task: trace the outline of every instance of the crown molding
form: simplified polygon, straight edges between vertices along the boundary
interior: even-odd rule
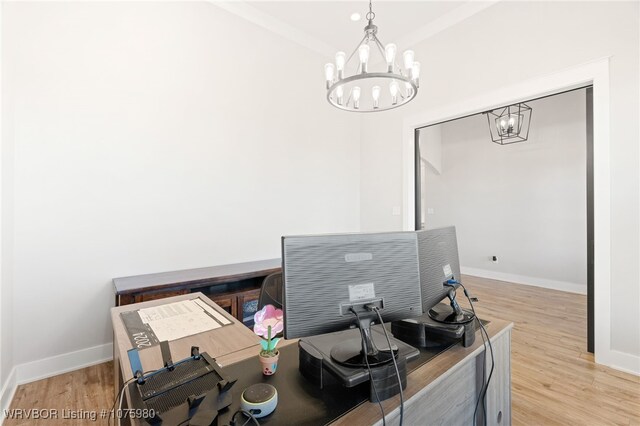
[[[317,38],[312,36],[301,30],[255,8],[243,1],[221,1],[209,0],[210,3],[228,12],[238,16],[263,28],[281,36],[302,46],[325,56],[332,57],[338,49]]]
[[[307,33],[269,14],[260,11],[244,1],[225,1],[207,0],[212,4],[226,11],[244,19],[326,57],[332,57],[338,49],[328,44],[322,40]],[[492,6],[502,0],[496,0],[478,1],[470,0],[465,3],[406,35],[395,41],[398,46],[413,46],[455,25]]]
[[[396,44],[400,46],[414,46],[423,41],[449,28],[454,26],[492,6],[502,0],[489,0],[487,1],[469,1],[448,12],[423,26],[404,36],[397,40]]]

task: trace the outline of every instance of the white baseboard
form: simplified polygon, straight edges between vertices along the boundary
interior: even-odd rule
[[[461,266],[461,272],[462,274],[503,281],[512,282],[512,283],[528,285],[568,292],[586,295],[587,291],[586,285],[568,282],[552,280],[542,278],[518,275],[475,268]]]
[[[90,366],[111,360],[113,355],[112,349],[114,345],[111,343],[101,345],[30,362],[16,365],[16,381],[17,385],[23,384],[50,377]]]
[[[72,352],[56,356],[16,365],[11,371],[0,392],[0,424],[1,426],[5,418],[5,410],[8,410],[17,388],[20,385],[54,376],[108,361],[112,359],[112,352],[113,344],[109,343]]]
[[[8,410],[15,394],[17,388],[16,377],[16,369],[14,366],[11,370],[7,379],[3,385],[0,391],[0,425],[2,425],[5,418],[5,410]]]
[[[627,353],[612,349],[603,354],[596,354],[596,362],[603,365],[628,373],[638,376],[640,376],[640,356]]]

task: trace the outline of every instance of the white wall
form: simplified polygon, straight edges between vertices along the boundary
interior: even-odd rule
[[[411,104],[385,115],[364,118],[362,142],[361,224],[363,230],[402,229],[402,217],[389,215],[389,206],[402,205],[402,118],[442,105],[450,105],[527,80],[610,55],[611,193],[611,348],[638,357],[640,353],[640,210],[638,122],[639,109],[639,2],[501,2],[414,47],[416,57],[422,64],[420,93]],[[503,52],[513,52],[506,61]]]
[[[586,208],[586,98],[585,89],[527,103],[534,110],[527,142],[501,146],[491,142],[486,116],[478,115],[427,128],[441,128],[443,165],[441,175],[426,167],[423,187],[424,205],[434,213],[425,215],[427,229],[455,224],[457,228],[461,264],[466,273],[490,277],[512,277],[516,282],[552,286],[558,289],[586,294],[587,271]],[[492,255],[498,256],[498,264],[491,261]]]
[[[278,257],[282,234],[358,231],[359,227],[359,119],[330,107],[325,100],[321,72],[324,58],[207,3],[178,2],[42,3],[5,3],[3,23],[5,78],[2,87],[12,87],[3,118],[13,120],[14,136],[4,144],[15,147],[15,203],[2,207],[15,214],[14,328],[13,357],[23,363],[97,346],[87,354],[103,353],[112,339],[109,312],[114,300],[111,279],[115,277]],[[45,373],[61,359],[25,364],[18,380]]]
[[[435,126],[430,126],[422,129],[418,132],[419,144],[421,158],[427,162],[435,173],[439,174],[442,170],[442,126],[437,125]]]
[[[15,383],[13,349],[13,317],[12,252],[12,212],[7,208],[10,204],[13,197],[11,172],[13,168],[11,162],[13,151],[11,145],[2,143],[0,147],[0,272],[0,410],[7,408],[12,397]],[[0,66],[0,114],[3,118],[0,122],[0,141],[8,140],[12,133],[12,126],[4,120],[4,112],[8,111],[6,103],[10,89],[4,86],[4,72]],[[4,48],[5,40],[0,31],[0,55]],[[4,14],[5,2],[0,2],[0,23]]]

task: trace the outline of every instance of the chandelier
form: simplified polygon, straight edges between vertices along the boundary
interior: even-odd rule
[[[364,29],[365,36],[356,47],[352,54],[347,58],[345,52],[340,51],[335,54],[335,63],[326,63],[325,72],[327,95],[327,100],[334,106],[343,110],[357,112],[372,112],[392,109],[408,103],[416,96],[419,85],[420,62],[414,61],[414,51],[406,50],[403,54],[403,68],[396,63],[397,46],[392,43],[383,46],[376,34],[378,29],[372,22],[375,17],[370,0],[369,5],[369,11],[366,16],[368,24]],[[373,51],[381,56],[380,70],[374,71],[369,70],[369,63],[377,64],[370,55]]]
[[[492,141],[498,144],[503,145],[526,141],[528,138],[532,109],[523,102],[518,104],[509,106],[496,110],[485,112],[487,117]]]

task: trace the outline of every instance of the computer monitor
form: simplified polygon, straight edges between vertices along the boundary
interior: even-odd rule
[[[436,321],[449,324],[466,324],[475,318],[471,313],[461,309],[456,300],[456,294],[457,284],[445,285],[447,281],[460,281],[460,265],[458,251],[456,231],[454,226],[417,231],[419,244],[421,283],[423,298],[423,312],[428,313],[431,318]],[[449,298],[451,309],[434,309],[445,297]]]
[[[422,292],[422,307],[424,314],[447,297],[450,287],[444,285],[444,282],[450,279],[460,279],[460,266],[456,230],[454,226],[433,229],[416,231],[419,249],[420,277]]]
[[[385,322],[422,315],[417,235],[413,232],[393,232],[306,236],[286,236],[282,238],[283,279],[284,291],[284,338],[295,338],[318,335],[346,329],[355,324],[361,328],[362,345],[346,341],[336,345],[331,351],[331,358],[340,364],[356,367],[365,367],[364,353],[371,365],[379,365],[391,361],[392,351],[377,350],[371,338],[370,324],[378,318],[372,308],[377,307]]]
[[[475,318],[472,313],[461,308],[456,301],[456,290],[458,285],[453,282],[460,280],[460,265],[458,253],[456,230],[453,226],[433,229],[416,231],[419,247],[420,276],[422,293],[422,308],[424,315],[419,318],[396,321],[392,324],[392,331],[395,337],[415,346],[421,347],[436,346],[449,340],[463,338],[463,345],[468,346],[473,343],[475,334],[471,321]],[[450,307],[439,303],[445,299],[449,299]]]

